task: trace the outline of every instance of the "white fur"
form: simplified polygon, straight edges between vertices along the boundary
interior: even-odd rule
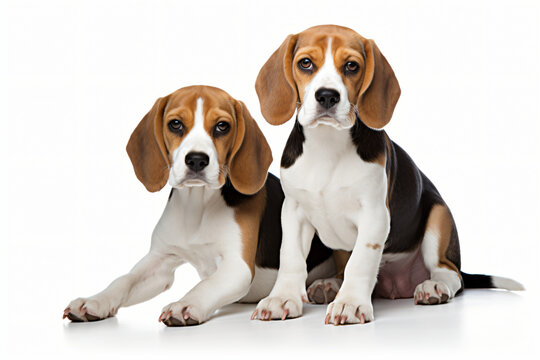
[[[508,278],[496,276],[492,276],[492,282],[495,287],[498,288],[514,291],[520,291],[525,290],[525,287],[520,283],[514,280]]]
[[[331,318],[353,309],[360,309],[366,322],[372,320],[371,294],[375,283],[384,243],[389,231],[390,220],[386,204],[386,177],[384,168],[377,164],[362,161],[358,155],[347,130],[338,130],[333,127],[321,125],[314,128],[304,128],[306,138],[303,153],[290,168],[281,169],[282,183],[286,197],[282,212],[283,239],[281,251],[281,265],[276,283],[269,297],[261,301],[257,307],[260,314],[262,310],[271,311],[271,318],[282,318],[284,309],[289,309],[290,317],[301,315],[301,297],[305,296],[306,262],[307,253],[315,228],[323,244],[335,249],[354,250],[345,271],[345,280],[337,297],[327,310]],[[348,315],[348,322],[361,322],[359,318],[353,313]]]
[[[259,314],[259,318],[265,318],[262,311],[269,312],[269,318],[282,318],[287,310],[289,317],[299,317],[302,313],[302,299],[307,299],[306,289],[307,269],[306,260],[315,231],[313,227],[307,220],[305,214],[296,199],[286,196],[284,202],[282,209],[282,222],[283,234],[282,245],[280,251],[280,266],[276,282],[271,292],[268,297],[260,301],[256,310]]]
[[[348,99],[348,92],[346,87],[343,82],[341,77],[337,70],[333,59],[332,50],[332,38],[330,38],[325,56],[324,63],[316,73],[311,81],[305,88],[304,100],[302,98],[302,105],[298,112],[298,121],[305,127],[309,128],[324,124],[332,126],[338,129],[346,129],[351,127],[355,123],[350,120],[350,103]],[[321,108],[315,97],[315,93],[322,88],[335,89],[340,95],[340,100],[335,106],[321,114]]]
[[[278,271],[275,269],[255,267],[255,272],[252,283],[248,293],[242,298],[238,301],[246,303],[250,303],[258,301],[263,298],[269,294],[276,280]]]
[[[198,98],[196,104],[196,108],[194,112],[194,124],[178,148],[173,151],[173,164],[171,167],[169,175],[169,184],[174,187],[181,188],[186,185],[191,186],[208,186],[212,188],[219,188],[219,164],[217,151],[211,138],[204,127],[204,113],[203,115],[204,101],[202,98]],[[209,155],[209,163],[207,167],[199,173],[196,177],[190,176],[190,171],[185,162],[185,156],[191,152],[201,152]]]
[[[440,236],[438,232],[432,229],[427,229],[424,234],[423,240],[421,245],[421,249],[424,262],[425,265],[428,270],[438,267],[439,261],[438,251],[439,249],[439,240]]]
[[[181,189],[175,189],[152,235],[152,242],[150,252],[127,274],[112,282],[110,286],[100,293],[86,299],[77,299],[68,306],[73,314],[80,317],[84,317],[83,305],[89,314],[103,318],[115,314],[119,307],[133,305],[152,298],[171,286],[174,278],[174,270],[182,263],[189,262],[197,269],[202,281],[180,300],[165,307],[163,311],[172,311],[172,316],[182,320],[184,311],[188,311],[196,321],[202,322],[208,319],[216,309],[238,300],[248,292],[251,280],[251,273],[248,266],[241,257],[242,251],[241,231],[234,219],[234,210],[226,205],[219,191],[205,187],[185,187]]]
[[[426,280],[424,284],[420,284],[415,290],[415,300],[419,292],[425,292],[422,288],[427,286],[434,281],[440,283],[438,286],[442,288],[448,289],[448,291],[442,291],[452,299],[461,287],[461,280],[456,272],[446,268],[439,267],[439,251],[440,235],[435,229],[426,229],[421,246],[423,260],[426,267],[430,274],[430,280]],[[432,291],[430,295],[435,295]]]

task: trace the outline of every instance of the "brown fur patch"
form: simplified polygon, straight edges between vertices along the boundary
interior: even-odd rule
[[[273,125],[278,125],[288,121],[296,109],[297,105],[297,92],[292,75],[292,55],[296,45],[297,35],[289,35],[282,44],[271,56],[262,68],[258,74],[255,87],[259,98],[261,111],[266,120]]]
[[[336,266],[336,269],[337,273],[336,277],[342,279],[344,278],[344,273],[346,265],[351,255],[351,252],[342,250],[334,250],[333,255]]]
[[[264,185],[267,175],[268,168],[272,161],[272,153],[266,139],[255,121],[252,117],[244,103],[237,100],[234,106],[237,123],[237,132],[235,141],[231,149],[231,157],[228,165],[229,169],[229,177],[235,189],[243,194],[256,194]]]
[[[168,102],[170,96],[159,98],[151,109],[143,118],[133,132],[128,142],[126,149],[132,163],[136,176],[150,192],[159,191],[166,183],[170,164],[168,159],[166,146],[164,143],[161,131],[163,120],[164,110]]]
[[[235,219],[241,229],[242,243],[242,257],[250,269],[252,276],[254,276],[256,254],[257,250],[260,223],[262,218],[266,202],[266,189],[264,186],[258,193],[235,206]]]
[[[379,154],[375,160],[375,164],[376,163],[380,165],[384,168],[386,165],[386,152],[383,152]]]
[[[375,250],[379,249],[381,246],[380,244],[375,244],[367,243],[366,246],[367,247],[372,249]]]
[[[196,107],[197,96],[193,95],[187,95],[182,102],[177,102],[179,101],[172,102],[166,106],[164,120],[162,126],[162,134],[167,151],[169,162],[172,163],[172,155],[175,149],[179,147],[183,139],[184,139],[194,126],[194,114]],[[175,119],[180,120],[184,125],[185,130],[182,135],[171,132],[168,127],[168,123]]]

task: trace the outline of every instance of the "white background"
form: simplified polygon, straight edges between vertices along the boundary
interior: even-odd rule
[[[2,312],[0,354],[8,354],[8,359],[49,354],[59,357],[156,358],[164,355],[269,358],[350,356],[436,358],[493,354],[529,354],[537,338],[539,281],[540,157],[540,5],[532,1],[265,1],[3,1],[0,8],[1,133],[0,308]],[[414,307],[411,300],[375,302],[374,324],[336,328],[322,325],[325,307],[308,306],[304,318],[271,324],[247,320],[255,305],[231,305],[209,322],[196,328],[168,329],[157,322],[161,307],[181,297],[198,279],[189,265],[179,269],[173,289],[142,305],[120,310],[117,318],[94,324],[71,324],[61,320],[62,311],[72,298],[94,294],[127,270],[148,250],[151,232],[165,205],[169,189],[150,195],[136,179],[124,148],[131,132],[157,98],[192,83],[215,85],[244,101],[270,141],[275,159],[270,171],[279,174],[279,158],[292,123],[277,128],[266,124],[260,113],[253,83],[261,66],[287,35],[325,22],[347,26],[376,41],[400,80],[402,95],[387,131],[393,140],[403,146],[441,192],[454,214],[460,235],[463,271],[503,275],[517,279],[527,286],[527,292],[469,291],[446,306]]]

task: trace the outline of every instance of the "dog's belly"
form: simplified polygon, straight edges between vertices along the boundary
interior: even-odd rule
[[[417,285],[430,278],[430,275],[423,262],[421,251],[418,249],[410,253],[388,254],[383,254],[377,282],[374,292],[375,296],[392,299],[405,298],[412,298]]]

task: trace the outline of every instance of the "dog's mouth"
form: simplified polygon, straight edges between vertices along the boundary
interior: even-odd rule
[[[192,172],[190,171],[180,180],[173,183],[171,181],[171,184],[173,187],[181,189],[181,188],[200,187],[207,187],[211,189],[218,189],[224,184],[219,184],[219,181],[215,180],[213,181],[206,176],[205,174]]]
[[[184,178],[177,182],[174,186],[179,188],[184,187],[194,187],[210,185],[210,183],[204,174],[201,173],[189,172],[184,176]]]
[[[313,121],[306,125],[309,128],[315,128],[321,125],[331,126],[339,130],[351,128],[353,124],[347,119],[340,120],[336,118],[334,114],[326,113],[322,113],[317,116]]]
[[[209,183],[202,179],[188,179],[190,180],[186,180],[180,183],[180,186],[184,186],[188,187],[195,186],[204,186],[208,184]]]

